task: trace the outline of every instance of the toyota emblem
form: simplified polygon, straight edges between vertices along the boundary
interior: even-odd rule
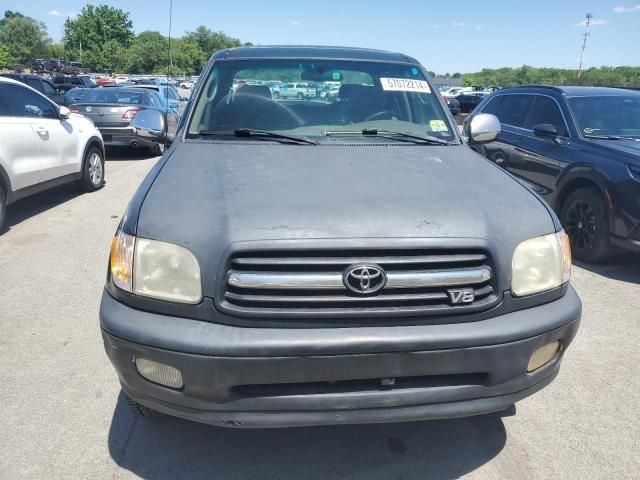
[[[385,272],[379,265],[361,263],[349,266],[345,271],[343,275],[343,282],[346,288],[352,292],[363,295],[372,295],[380,291],[386,285],[387,279]]]

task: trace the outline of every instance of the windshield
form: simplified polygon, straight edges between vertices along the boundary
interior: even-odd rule
[[[422,71],[413,65],[376,62],[328,60],[318,61],[280,60],[257,60],[217,62],[204,80],[204,85],[197,100],[188,130],[189,137],[208,131],[225,132],[241,129],[253,129],[314,137],[326,137],[327,132],[352,131],[359,132],[366,129],[376,129],[437,138],[447,141],[455,139],[454,130],[435,93],[431,89]]]
[[[83,103],[103,103],[114,104],[118,103],[129,104],[144,104],[144,93],[139,93],[123,90],[125,91],[118,91],[114,89],[97,89],[86,95],[83,99]]]
[[[576,97],[568,99],[579,127],[583,134],[590,136],[617,136],[635,138],[640,138],[640,95],[635,95],[610,96]]]

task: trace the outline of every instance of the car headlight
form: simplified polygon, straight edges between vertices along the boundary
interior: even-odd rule
[[[194,255],[187,249],[175,244],[135,237],[118,231],[112,242],[110,266],[112,280],[117,287],[137,295],[169,301],[184,303],[197,304],[202,300],[202,291],[199,265]]]
[[[569,281],[571,274],[571,255],[569,239],[564,231],[533,238],[520,243],[515,250],[512,261],[512,280],[511,291],[514,296],[525,296],[549,290],[560,286]]]

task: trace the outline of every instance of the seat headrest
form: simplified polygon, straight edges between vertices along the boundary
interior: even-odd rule
[[[252,95],[270,99],[272,99],[272,95],[271,91],[269,87],[264,85],[245,85],[236,90],[236,95]]]

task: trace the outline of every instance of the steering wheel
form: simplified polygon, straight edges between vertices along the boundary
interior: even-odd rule
[[[374,120],[378,119],[391,118],[395,115],[394,112],[392,112],[388,110],[383,110],[377,112],[370,115],[364,119],[365,122]]]

